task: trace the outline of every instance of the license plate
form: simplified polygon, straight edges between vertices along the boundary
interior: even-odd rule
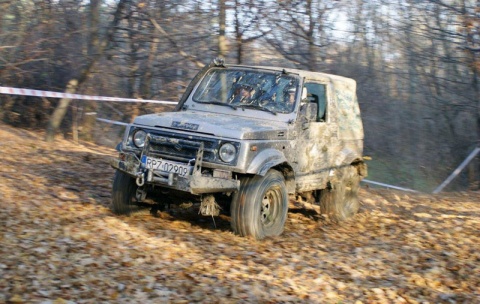
[[[141,161],[147,169],[159,170],[159,171],[176,173],[180,176],[186,176],[190,174],[193,167],[188,164],[170,161],[150,157],[143,155]]]

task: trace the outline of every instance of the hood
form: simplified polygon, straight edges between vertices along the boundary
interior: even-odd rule
[[[134,124],[151,127],[210,135],[219,137],[237,139],[261,139],[287,137],[287,124],[283,122],[268,121],[250,118],[201,112],[188,111],[188,112],[183,111],[181,112],[169,112],[145,115],[135,117]]]

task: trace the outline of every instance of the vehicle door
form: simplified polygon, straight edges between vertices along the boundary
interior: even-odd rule
[[[297,122],[298,135],[296,140],[297,162],[297,190],[302,191],[307,191],[322,188],[326,185],[330,171],[333,165],[335,155],[338,151],[339,147],[338,138],[338,126],[335,113],[335,105],[333,95],[333,89],[329,83],[323,83],[311,80],[305,80],[304,87],[307,91],[307,98],[302,101]]]

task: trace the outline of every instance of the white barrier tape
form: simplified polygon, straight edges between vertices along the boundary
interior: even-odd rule
[[[21,88],[5,87],[0,87],[0,94],[18,95],[25,96],[43,97],[58,98],[63,98],[85,100],[107,101],[122,102],[149,103],[164,104],[177,104],[177,102],[169,101],[147,100],[140,99],[122,98],[112,97],[98,96],[94,96],[75,94],[46,91],[26,89]]]
[[[419,193],[419,191],[414,190],[406,188],[396,186],[382,183],[377,182],[368,180],[367,179],[363,179],[362,182],[368,183],[385,187],[408,192]]]
[[[129,124],[127,123],[116,121],[100,118],[96,118],[96,120],[103,122],[117,125],[121,125],[125,126]]]

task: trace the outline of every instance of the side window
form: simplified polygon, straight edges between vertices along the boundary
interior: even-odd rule
[[[318,109],[316,122],[325,122],[327,117],[326,116],[327,99],[326,92],[326,85],[317,83],[308,83],[308,82],[304,84],[307,89],[307,97],[309,101],[317,104],[317,109]]]

